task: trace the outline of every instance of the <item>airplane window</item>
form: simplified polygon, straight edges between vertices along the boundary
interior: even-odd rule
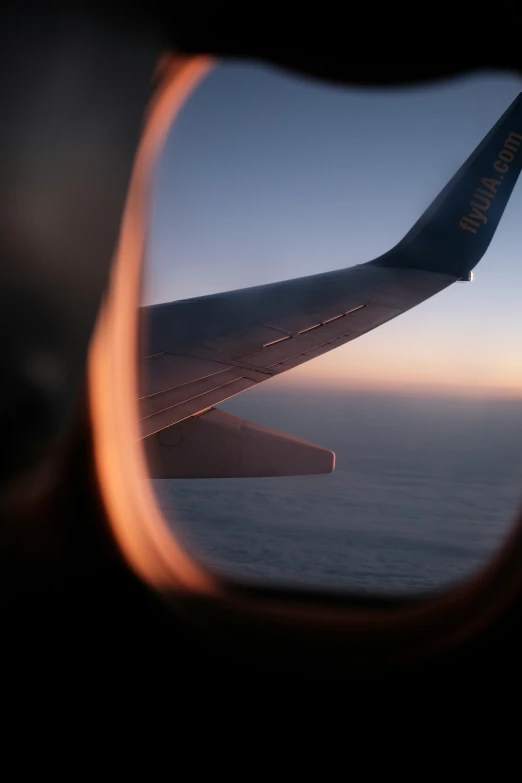
[[[171,130],[156,173],[141,311],[146,332],[141,352],[140,412],[143,442],[158,503],[184,545],[210,567],[248,581],[419,594],[456,583],[487,562],[505,536],[522,495],[522,359],[517,342],[522,331],[521,291],[522,209],[522,102],[516,101],[521,86],[515,76],[482,74],[417,88],[387,91],[331,86],[258,65],[239,63],[216,66],[190,97]],[[429,210],[430,205],[476,148],[476,153]]]

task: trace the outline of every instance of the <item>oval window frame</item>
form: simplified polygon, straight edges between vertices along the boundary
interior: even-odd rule
[[[460,584],[424,598],[365,597],[354,594],[248,585],[210,571],[183,549],[161,513],[147,475],[147,468],[138,430],[138,382],[136,348],[138,341],[137,303],[140,297],[150,189],[158,157],[175,118],[186,99],[217,62],[211,57],[167,56],[158,65],[158,85],[151,101],[135,161],[107,294],[100,312],[89,353],[89,401],[95,465],[99,490],[116,545],[133,571],[174,609],[188,620],[234,644],[249,645],[251,651],[270,650],[270,656],[312,661],[324,666],[326,662],[369,668],[432,657],[480,633],[522,593],[522,520],[520,513],[510,536],[486,565]]]

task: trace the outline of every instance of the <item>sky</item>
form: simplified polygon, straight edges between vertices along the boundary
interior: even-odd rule
[[[522,89],[518,76],[482,73],[441,84],[389,91],[332,86],[266,66],[243,63],[219,64],[201,83],[184,106],[170,132],[157,169],[152,205],[148,254],[142,304],[166,302],[344,268],[370,260],[396,245]],[[518,344],[522,329],[522,221],[522,182],[520,178],[489,249],[475,269],[472,284],[457,284],[361,338],[271,380],[271,384],[331,388],[359,388],[462,395],[522,398],[522,355]]]

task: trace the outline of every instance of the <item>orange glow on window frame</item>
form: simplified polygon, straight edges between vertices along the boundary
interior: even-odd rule
[[[156,504],[152,488],[147,478],[147,468],[141,446],[137,409],[139,393],[136,348],[138,341],[138,320],[131,304],[139,301],[142,279],[142,260],[145,252],[149,196],[156,164],[169,130],[179,110],[194,88],[213,66],[211,58],[163,58],[156,72],[159,85],[149,107],[131,179],[109,286],[109,294],[102,307],[89,355],[90,397],[95,454],[99,476],[111,475],[111,487],[101,486],[116,541],[134,570],[156,588],[173,587],[173,579],[179,589],[186,588],[192,591],[216,589],[215,581],[185,554],[169,530]],[[124,378],[129,393],[121,395],[115,408],[111,393],[118,387]]]

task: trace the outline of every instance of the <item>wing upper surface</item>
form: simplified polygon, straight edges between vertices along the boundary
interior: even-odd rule
[[[388,321],[455,282],[455,276],[410,269],[391,269],[362,265],[344,270],[294,280],[142,309],[143,329],[149,338],[146,356],[141,363],[142,391],[139,402],[143,438],[173,425],[263,381],[306,362],[354,339]]]

